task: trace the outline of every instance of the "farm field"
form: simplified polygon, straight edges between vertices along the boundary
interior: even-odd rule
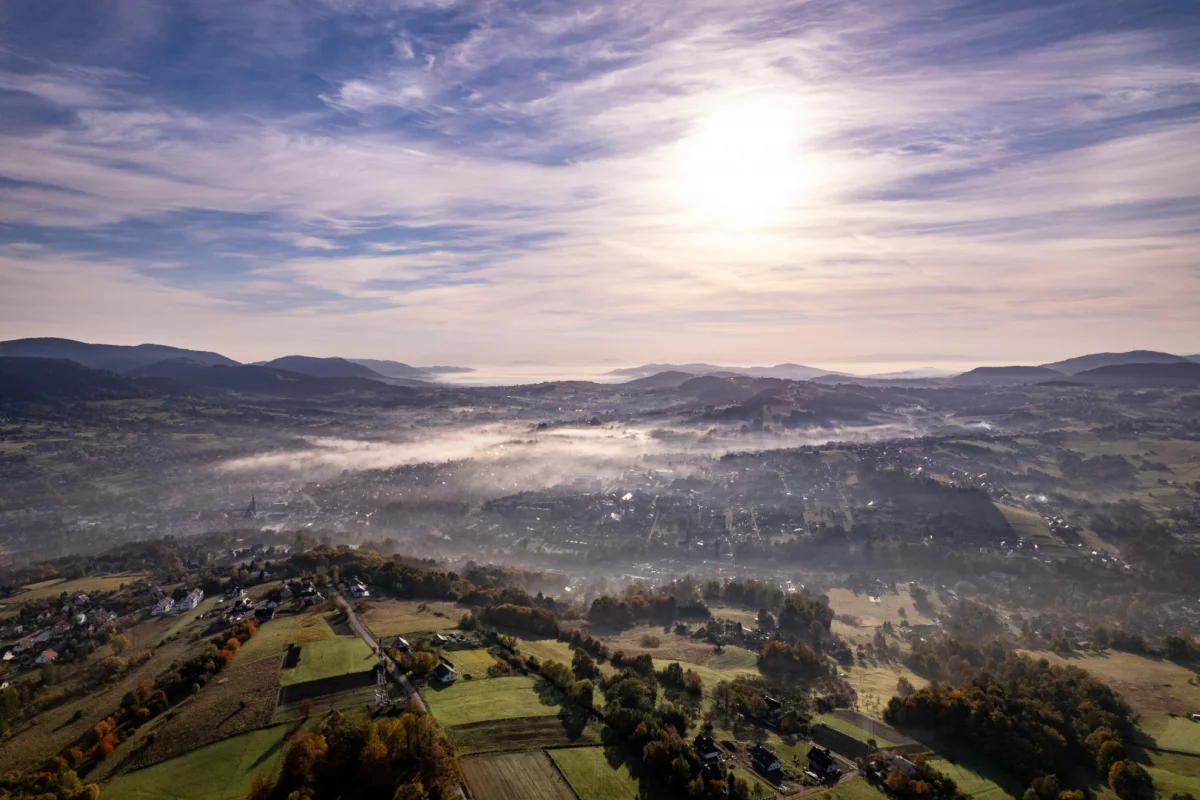
[[[604,634],[594,633],[609,646],[610,653],[619,650],[630,656],[649,654],[654,658],[655,662],[676,660],[690,662],[694,664],[705,664],[716,654],[714,645],[669,633],[664,633],[662,626],[638,626],[621,631]],[[658,647],[646,647],[640,642],[644,636],[656,636],[660,643]]]
[[[284,686],[368,670],[375,666],[377,659],[365,642],[355,636],[333,636],[327,639],[302,643],[299,662],[295,667],[279,670],[279,684]]]
[[[78,593],[85,593],[116,590],[123,584],[133,583],[146,577],[146,572],[123,572],[100,576],[92,576],[71,580],[59,578],[28,585],[22,588],[29,590],[10,598],[11,604],[16,605],[29,601],[57,597],[64,593],[71,595]]]
[[[444,659],[453,665],[460,675],[471,675],[474,680],[488,679],[488,668],[496,663],[496,659],[485,649],[481,648],[449,651],[444,653]]]
[[[222,673],[198,695],[177,706],[178,716],[163,720],[154,727],[154,736],[131,762],[130,767],[136,769],[172,759],[222,739],[256,730],[270,723],[278,694],[277,665],[268,661],[261,661],[241,671]]]
[[[256,774],[263,773],[274,776],[280,765],[288,742],[297,730],[293,726],[276,726],[224,740],[154,766],[119,776],[103,785],[102,793],[106,800],[157,800],[168,797],[184,800],[241,800],[247,795]]]
[[[473,797],[479,800],[575,800],[570,788],[542,750],[524,753],[479,756],[463,759],[460,765]]]
[[[378,638],[426,631],[431,632],[455,627],[464,610],[452,603],[440,602],[373,599],[365,603],[365,610],[358,615],[368,629]],[[417,611],[420,606],[426,607],[426,611]]]
[[[996,507],[1002,514],[1015,534],[1021,538],[1030,540],[1042,545],[1049,543],[1058,544],[1045,521],[1037,513],[1005,504],[995,503]]]
[[[465,755],[480,753],[501,752],[548,748],[567,748],[573,746],[600,744],[602,727],[598,722],[589,721],[582,730],[569,730],[564,721],[556,716],[539,716],[496,720],[455,726],[446,730],[458,753]]]
[[[960,763],[955,763],[942,759],[931,759],[929,763],[941,772],[955,780],[960,790],[967,794],[975,800],[1017,800],[1005,788],[966,766]]]
[[[241,667],[260,659],[281,656],[290,643],[304,644],[333,638],[334,634],[322,617],[323,613],[315,611],[293,616],[276,615],[276,618],[261,625],[255,636],[242,647],[236,660],[231,664],[231,668]]]
[[[842,781],[828,793],[836,800],[886,800],[886,795],[872,786],[862,777],[856,777]]]
[[[928,681],[914,673],[906,667],[900,666],[860,667],[856,666],[846,670],[847,680],[858,694],[859,710],[869,716],[880,719],[887,704],[896,693],[897,683],[900,677],[906,677],[917,690],[928,685]]]
[[[578,747],[552,750],[548,752],[580,800],[636,800],[639,794],[639,783],[631,776],[627,767],[623,763],[614,767],[608,763],[604,747]]]
[[[894,745],[895,743],[879,735],[874,734],[836,716],[829,714],[813,716],[813,724],[824,723],[827,727],[845,734],[861,742],[866,742],[873,738],[879,747],[886,747]]]
[[[686,671],[690,669],[699,675],[702,680],[705,692],[711,692],[716,685],[722,681],[732,680],[740,675],[747,675],[756,676],[760,674],[756,668],[739,668],[718,670],[692,662],[668,660],[660,661],[655,658],[655,669],[661,670],[671,663],[677,663]]]
[[[443,689],[426,689],[421,693],[431,712],[441,725],[450,726],[521,717],[554,716],[559,712],[559,705],[543,703],[535,689],[535,679],[521,676],[475,681],[459,681]]]
[[[896,594],[884,594],[876,597],[877,603],[866,593],[858,593],[842,588],[832,589],[826,592],[831,607],[836,614],[845,614],[859,618],[864,628],[871,628],[882,625],[884,621],[891,620],[894,624],[899,622],[901,618],[899,611],[903,607],[911,624],[930,624],[931,620],[917,612],[908,589],[904,587]],[[873,635],[873,630],[868,632]]]

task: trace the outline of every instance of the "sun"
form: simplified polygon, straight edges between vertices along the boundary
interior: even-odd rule
[[[759,227],[780,223],[803,189],[805,173],[798,116],[784,104],[763,99],[732,104],[701,118],[690,133],[678,145],[672,182],[689,217],[702,224],[742,227]]]

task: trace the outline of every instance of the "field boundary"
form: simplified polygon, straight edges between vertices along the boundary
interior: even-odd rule
[[[563,748],[544,748],[543,752],[553,768],[566,785],[573,796],[578,800],[582,800],[580,795],[563,772],[561,768],[555,760],[547,751],[550,749],[565,749]]]
[[[282,706],[297,703],[307,699],[315,699],[326,695],[342,693],[372,685],[376,683],[376,669],[372,669],[361,672],[351,673],[287,685],[280,688],[277,705]]]

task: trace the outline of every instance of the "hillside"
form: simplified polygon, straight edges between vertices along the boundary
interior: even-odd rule
[[[1005,385],[1034,383],[1049,380],[1059,379],[1063,378],[1063,373],[1046,367],[1032,366],[1005,366],[1001,367],[979,367],[957,376],[952,379],[953,383],[960,385]]]
[[[353,363],[364,366],[386,377],[401,379],[432,380],[439,375],[459,374],[474,372],[474,368],[453,366],[443,366],[415,367],[405,363],[390,360],[372,359],[363,359],[347,359]]]
[[[91,369],[69,360],[34,357],[0,357],[0,402],[67,402],[122,399],[153,395],[153,388],[144,382],[111,372]]]
[[[1137,350],[1121,353],[1099,353],[1086,355],[1040,366],[1056,370],[1065,374],[1075,374],[1088,370],[1123,364],[1154,364],[1186,362],[1189,358],[1156,351]]]
[[[1188,361],[1180,361],[1173,363],[1165,363],[1117,364],[1084,371],[1076,374],[1077,379],[1091,382],[1114,383],[1137,385],[1167,385],[1200,383],[1200,363]]]
[[[262,365],[211,366],[184,359],[170,359],[136,370],[132,374],[140,377],[169,379],[175,382],[233,392],[283,398],[319,398],[348,393],[403,398],[413,395],[413,389],[385,384],[376,380],[359,377],[323,378]]]
[[[155,344],[145,344],[132,346],[93,344],[62,338],[27,338],[0,342],[0,356],[13,356],[69,360],[90,368],[124,372],[166,359],[186,358],[199,363],[210,364],[237,365],[236,361],[214,352],[197,351]]]
[[[646,389],[677,388],[684,383],[695,378],[693,374],[681,371],[666,371],[649,376],[628,381],[622,385],[632,389]]]
[[[321,378],[336,378],[353,377],[380,380],[384,379],[384,375],[366,366],[338,357],[323,358],[291,355],[258,364],[256,365]]]

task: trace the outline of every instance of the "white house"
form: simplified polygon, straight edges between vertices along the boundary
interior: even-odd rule
[[[165,597],[156,603],[151,612],[152,616],[160,616],[171,612],[175,604],[173,600],[169,597]]]
[[[454,669],[444,662],[442,662],[431,672],[434,679],[447,684],[452,683],[458,679],[458,673]]]
[[[177,603],[177,610],[184,611],[195,609],[204,598],[204,592],[200,589],[196,587]]]

